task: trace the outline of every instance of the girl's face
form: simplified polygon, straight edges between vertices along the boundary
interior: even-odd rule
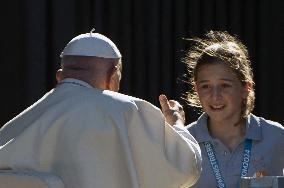
[[[215,63],[209,64],[202,65],[199,69],[197,73],[196,83],[195,88],[198,94],[203,110],[207,113],[210,118],[210,121],[218,122],[231,121],[237,122],[240,119],[241,115],[242,101],[247,97],[248,93],[247,87],[242,85],[241,82],[231,68],[226,65],[222,63]]]

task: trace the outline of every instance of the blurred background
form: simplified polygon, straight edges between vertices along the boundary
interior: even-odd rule
[[[181,61],[190,45],[184,38],[199,37],[209,30],[225,30],[239,37],[248,48],[254,71],[256,86],[256,104],[254,114],[283,123],[284,123],[284,77],[283,73],[284,69],[284,0],[278,0],[142,0],[16,0],[14,1],[3,1],[0,6],[1,40],[1,82],[0,103],[1,107],[0,122],[0,127],[6,122],[37,100],[56,85],[55,74],[60,62],[59,56],[66,43],[79,34],[89,32],[93,27],[98,32],[105,35],[115,42],[123,55],[123,76],[121,88],[121,92],[147,100],[158,106],[158,95],[164,93],[170,98],[178,100],[184,105],[188,124],[199,116],[196,110],[186,105],[186,101],[182,99],[189,88],[185,75],[186,71],[185,66]]]

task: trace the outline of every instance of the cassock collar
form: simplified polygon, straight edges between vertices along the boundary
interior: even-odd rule
[[[72,78],[66,78],[64,79],[57,84],[59,85],[67,83],[80,86],[90,88],[95,88],[86,82],[81,80],[80,80]]]

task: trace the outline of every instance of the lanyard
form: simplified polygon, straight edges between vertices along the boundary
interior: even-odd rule
[[[204,144],[207,154],[209,162],[210,162],[211,166],[213,172],[217,183],[219,188],[226,188],[225,182],[220,170],[217,158],[216,157],[214,150],[211,143],[207,141],[203,143]],[[251,139],[246,139],[244,148],[242,164],[240,176],[243,177],[244,177],[247,175],[249,167],[251,153],[252,141]]]

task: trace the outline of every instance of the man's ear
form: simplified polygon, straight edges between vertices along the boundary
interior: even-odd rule
[[[107,89],[111,90],[112,91],[116,91],[116,93],[119,89],[121,76],[121,72],[119,70],[117,66],[112,66],[109,70],[107,74]]]
[[[105,83],[106,85],[106,89],[110,90],[110,86],[113,78],[112,78],[114,74],[114,70],[112,66],[111,68],[110,68],[107,70],[105,75],[106,75]]]
[[[115,67],[112,67],[109,71],[107,75],[108,75],[107,81],[107,85],[108,89],[114,91],[115,79],[115,74],[116,70]]]
[[[60,82],[63,78],[62,73],[62,69],[58,69],[56,73],[56,78],[57,82]]]

